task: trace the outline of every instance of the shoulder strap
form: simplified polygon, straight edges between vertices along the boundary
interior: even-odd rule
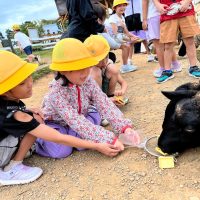
[[[132,12],[133,15],[134,13],[133,4],[133,0],[131,0]]]

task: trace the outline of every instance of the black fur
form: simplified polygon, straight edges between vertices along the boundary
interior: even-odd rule
[[[158,140],[158,145],[162,150],[164,152],[171,154],[171,153],[182,152],[187,149],[200,146],[200,83],[188,83],[178,87],[175,91],[169,92],[162,92],[166,97],[170,99],[170,101],[166,108],[164,121],[162,127],[163,129],[160,136]]]

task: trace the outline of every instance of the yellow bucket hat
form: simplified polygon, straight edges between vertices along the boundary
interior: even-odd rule
[[[93,66],[97,64],[99,62],[93,57],[92,57],[90,53],[84,44],[80,41],[76,39],[72,38],[66,38],[61,40],[55,45],[55,46],[53,50],[52,59],[52,64],[50,65],[50,69],[57,71],[72,71],[84,69]]]
[[[20,26],[18,24],[14,24],[12,27],[12,28],[14,31],[19,30],[20,30]]]
[[[128,2],[125,0],[114,0],[113,3],[113,9],[118,5],[123,4],[127,4],[128,6]]]
[[[19,84],[23,81],[35,71],[38,65],[36,64],[34,64],[28,63],[16,55],[10,52],[1,50],[3,51],[0,51],[0,95],[1,95],[13,88]]]
[[[99,61],[103,60],[108,54],[110,50],[110,47],[107,41],[103,36],[97,35],[91,35],[91,36],[87,38],[84,42],[84,43],[89,51],[90,51],[91,55],[97,59]]]

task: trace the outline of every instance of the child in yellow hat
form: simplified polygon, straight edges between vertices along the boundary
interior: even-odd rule
[[[27,109],[24,103],[20,99],[30,98],[32,94],[32,85],[33,83],[31,75],[36,69],[38,65],[25,62],[14,54],[7,51],[0,51],[0,134],[0,184],[4,185],[23,184],[32,182],[42,175],[42,169],[35,167],[30,167],[21,163],[29,150],[37,138],[42,138],[49,141],[71,146],[96,150],[106,155],[111,156],[117,155],[119,151],[123,150],[123,147],[119,148],[113,145],[104,143],[95,143],[91,141],[87,141],[67,135],[62,134],[46,125],[39,123],[43,121],[37,110]],[[97,62],[89,58],[85,64],[91,63],[91,65]],[[83,78],[81,76],[80,82]]]
[[[68,134],[98,143],[103,143],[114,144],[119,151],[123,150],[124,148],[123,144],[118,139],[118,134],[125,133],[129,130],[131,130],[132,124],[131,120],[125,118],[118,108],[113,103],[102,91],[95,81],[89,76],[92,66],[96,65],[98,61],[89,51],[84,43],[76,39],[67,38],[58,42],[53,49],[51,69],[57,72],[57,74],[50,86],[50,90],[44,99],[42,108],[44,115],[45,123],[55,129],[62,130],[64,134]],[[38,138],[36,152],[41,155],[46,156],[60,158],[70,155],[72,151],[58,144],[53,144]],[[101,118],[108,119],[115,132],[107,130],[100,126]],[[139,136],[136,134],[136,142],[139,142]],[[102,49],[102,54],[104,54],[104,49]]]
[[[88,49],[92,54],[99,62],[99,63],[92,68],[91,76],[95,79],[98,84],[102,89],[102,91],[107,94],[106,95],[112,99],[115,104],[121,106],[115,100],[116,100],[115,96],[123,96],[125,93],[127,89],[127,83],[122,77],[119,72],[119,71],[113,63],[108,57],[108,55],[110,48],[108,43],[106,39],[103,37],[99,35],[93,35],[89,37],[84,41]],[[120,89],[116,90],[116,87],[118,83],[120,85]],[[101,53],[104,52],[103,54]]]
[[[141,39],[130,32],[128,30],[125,23],[124,13],[127,5],[128,5],[128,2],[125,0],[114,0],[113,3],[113,13],[109,18],[109,25],[111,28],[111,36],[120,44],[127,46],[126,48],[126,52],[123,52],[122,58],[123,62],[123,64],[120,69],[121,73],[125,73],[135,71],[137,68],[137,66],[134,66],[132,62],[132,57],[134,44],[138,42],[141,42]]]

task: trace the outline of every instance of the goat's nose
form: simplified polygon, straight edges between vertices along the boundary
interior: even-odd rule
[[[191,126],[187,126],[187,128],[186,126],[184,130],[189,133],[191,133],[195,132],[195,129]]]

